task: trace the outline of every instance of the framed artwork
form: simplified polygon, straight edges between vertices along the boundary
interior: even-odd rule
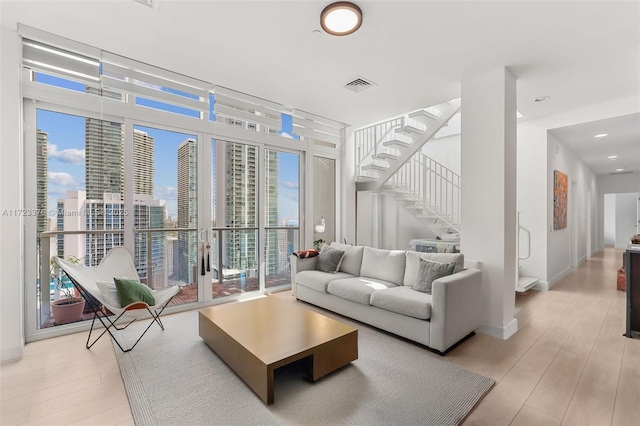
[[[567,226],[567,211],[568,203],[567,205],[568,185],[568,176],[560,171],[556,170],[554,172],[554,212],[553,221],[554,225],[553,229],[556,230],[565,229]]]

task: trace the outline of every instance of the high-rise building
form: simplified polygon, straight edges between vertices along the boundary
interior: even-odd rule
[[[86,194],[88,199],[102,199],[104,193],[120,194],[121,200],[124,192],[124,125],[120,123],[91,118],[86,118],[85,135],[85,176]]]
[[[134,233],[134,249],[133,258],[141,280],[145,280],[148,275],[148,271],[149,259],[151,259],[151,271],[153,278],[151,281],[151,286],[156,289],[168,287],[168,276],[167,253],[165,242],[166,233],[161,231],[149,234],[141,232]],[[165,209],[165,201],[153,199],[152,195],[140,194],[136,194],[134,201],[134,229],[138,230],[145,229],[159,229],[164,227]],[[149,251],[149,242],[151,243],[150,252]]]
[[[36,191],[36,208],[38,213],[37,220],[37,233],[43,232],[48,230],[47,200],[48,194],[48,139],[48,134],[40,130],[36,130],[36,169],[37,173],[36,178]]]
[[[86,118],[85,131],[85,175],[86,195],[88,199],[101,199],[104,193],[118,193],[122,199],[124,187],[124,124],[91,118]],[[86,93],[113,99],[122,100],[122,94],[88,86]]]
[[[134,128],[133,139],[133,152],[134,174],[133,178],[134,182],[134,194],[144,194],[154,196],[154,168],[154,138],[147,133]]]
[[[66,198],[57,200],[58,210],[57,224],[58,230],[74,231],[79,230],[98,231],[123,230],[125,217],[130,213],[126,211],[118,193],[105,193],[101,199],[87,199],[85,191],[67,191]],[[66,258],[74,257],[82,260],[86,266],[96,266],[113,247],[124,245],[124,235],[120,233],[88,233],[60,235],[58,239],[57,255]],[[148,238],[146,233],[136,232],[134,236],[133,260],[140,279],[149,284],[154,288],[163,288],[168,285],[166,251],[164,246],[165,232],[155,232],[151,234],[151,262],[153,278],[151,283],[148,279]],[[134,226],[135,230],[162,228],[165,214],[165,201],[157,200],[148,195],[138,195],[134,200]]]
[[[225,227],[245,227],[252,228],[257,227],[257,184],[258,172],[257,168],[258,148],[249,145],[232,143],[225,143],[224,148],[225,203],[224,208]],[[223,261],[225,267],[229,269],[252,269],[257,268],[256,261],[256,232],[252,230],[240,230],[224,232],[225,257]]]
[[[278,227],[278,177],[279,171],[278,152],[271,150],[265,150],[265,198],[264,202],[265,208],[265,218],[267,227]],[[278,235],[283,231],[277,230],[266,230],[265,250],[266,274],[269,275],[280,273],[280,258],[287,256],[280,252],[278,245]]]
[[[187,139],[178,146],[178,177],[177,188],[178,228],[197,228],[197,142],[193,139]],[[198,244],[196,232],[190,231],[178,232],[178,279],[188,284],[195,283],[194,267],[197,263]]]
[[[256,147],[242,144],[226,143],[224,148],[225,168],[225,199],[224,210],[225,226],[232,227],[243,227],[256,228],[258,219],[256,198],[258,193],[258,151]],[[224,264],[227,269],[254,269],[258,267],[255,263],[257,254],[256,231],[246,230],[247,231],[226,232],[224,244],[225,250]],[[266,226],[278,227],[278,156],[276,151],[265,150],[265,182],[266,193],[264,199]],[[267,275],[277,273],[279,268],[277,230],[268,230],[266,236],[265,245]]]

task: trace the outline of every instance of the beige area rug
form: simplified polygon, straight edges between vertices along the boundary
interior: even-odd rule
[[[313,383],[307,382],[302,364],[293,364],[275,371],[275,404],[266,406],[250,389],[199,337],[197,310],[164,317],[165,331],[154,325],[132,352],[123,353],[116,347],[116,354],[136,425],[268,425],[272,424],[313,425],[454,425],[459,423],[494,384],[493,380],[460,368],[421,347],[362,324],[317,308],[313,309],[359,329],[359,359]],[[130,343],[145,324],[140,322],[119,333]]]

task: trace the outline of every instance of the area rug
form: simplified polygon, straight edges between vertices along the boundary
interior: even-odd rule
[[[494,384],[493,380],[460,368],[421,347],[357,322],[320,310],[323,314],[359,328],[359,359],[313,383],[306,381],[302,363],[296,363],[275,371],[275,404],[267,406],[249,388],[199,337],[197,310],[164,317],[165,331],[154,325],[132,352],[123,353],[115,346],[117,358],[136,425],[261,425],[280,424],[305,425],[457,425]],[[132,325],[119,335],[132,344],[146,323]]]

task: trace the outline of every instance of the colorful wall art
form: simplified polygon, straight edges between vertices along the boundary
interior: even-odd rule
[[[568,187],[568,176],[560,171],[556,170],[554,172],[554,217],[553,215],[554,230],[566,229],[567,225]]]

